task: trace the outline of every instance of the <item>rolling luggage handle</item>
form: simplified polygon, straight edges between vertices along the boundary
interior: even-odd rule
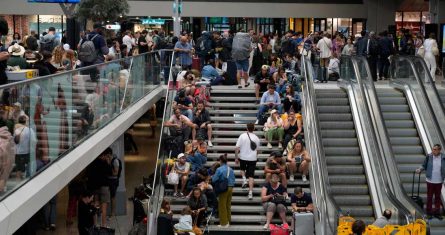
[[[420,194],[420,179],[421,173],[419,173],[417,185],[417,198],[419,198]],[[411,197],[414,197],[414,189],[415,179],[416,171],[413,172],[412,188],[412,192]]]

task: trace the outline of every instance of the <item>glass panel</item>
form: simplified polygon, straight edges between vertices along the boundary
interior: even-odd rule
[[[161,71],[163,66],[167,68],[167,77],[173,51],[164,51],[149,53],[53,75],[26,81],[0,86],[0,125],[10,126],[10,135],[3,131],[11,139],[14,134],[21,136],[20,142],[16,145],[9,147],[17,149],[17,154],[30,153],[23,156],[23,165],[16,166],[14,177],[12,175],[13,160],[6,168],[10,172],[0,179],[0,200],[52,163],[64,155],[105,126],[127,108],[131,106],[159,86],[163,78]],[[25,134],[21,137],[22,129]]]

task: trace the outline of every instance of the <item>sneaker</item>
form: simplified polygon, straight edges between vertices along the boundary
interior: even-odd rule
[[[269,224],[265,224],[263,227],[264,230],[268,230],[269,228]]]
[[[211,141],[209,139],[208,141],[208,145],[209,147],[213,147],[213,145]]]
[[[279,149],[283,149],[282,143],[279,143],[278,146]]]
[[[244,181],[242,185],[243,190],[244,189],[247,189],[248,184],[247,181]]]
[[[283,155],[284,156],[288,155],[287,154],[287,150],[284,150]]]
[[[185,198],[185,196],[181,191],[178,195],[178,197],[183,198]]]
[[[320,81],[318,80],[314,80],[314,83],[320,83]]]
[[[230,224],[225,224],[227,225],[219,225],[216,227],[221,228],[229,228]]]
[[[251,200],[253,199],[253,192],[251,191],[249,191],[248,195],[248,199]]]
[[[237,87],[240,89],[243,87],[240,85]]]
[[[248,87],[250,84],[248,81],[247,85],[246,83],[244,87]]]
[[[307,182],[308,181],[306,175],[302,175],[302,178],[303,182]]]
[[[267,148],[272,149],[273,148],[270,142],[269,144],[268,142],[267,147]]]
[[[255,124],[256,126],[259,122],[259,120],[256,120]]]
[[[179,197],[179,195],[176,191],[173,195],[173,197]]]
[[[293,182],[294,180],[294,175],[290,175],[290,176],[289,180]]]

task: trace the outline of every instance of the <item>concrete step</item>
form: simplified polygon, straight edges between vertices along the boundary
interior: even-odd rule
[[[215,96],[211,96],[210,101],[213,102],[246,102],[246,103],[250,102],[254,103],[256,102],[256,98],[255,96],[247,97],[231,97]]]
[[[253,103],[213,103],[212,106],[214,108],[232,109],[246,108],[257,109],[259,108],[259,104]]]
[[[213,116],[215,117],[211,117],[212,122],[228,122],[245,121],[249,121],[253,123],[257,120],[256,116],[242,117],[237,117],[223,116],[217,117]]]
[[[248,110],[236,110],[232,111],[222,110],[209,110],[210,114],[213,115],[239,115],[243,114],[256,115],[258,111],[259,110],[254,110],[250,109]]]
[[[230,136],[236,139],[243,133],[245,132],[240,130],[238,131],[220,131],[216,130],[212,132],[213,137],[214,136]],[[254,131],[253,133],[257,135],[259,138],[264,137],[264,131]],[[215,138],[215,140],[220,140],[223,138],[217,137],[219,138]]]
[[[242,131],[246,131],[246,124],[230,123],[232,124],[222,123],[212,123],[212,127],[214,128],[227,129],[233,130],[234,129],[240,129]],[[261,130],[263,129],[263,125],[255,125],[255,129],[257,130]]]

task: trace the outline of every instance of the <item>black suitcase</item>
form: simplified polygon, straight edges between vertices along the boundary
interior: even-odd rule
[[[236,85],[237,83],[237,69],[236,64],[234,61],[230,60],[228,61],[227,62],[227,72],[226,72],[228,77],[229,78],[224,81],[224,85]]]
[[[420,196],[420,175],[421,175],[420,173],[418,177],[417,188],[417,195],[414,195],[414,191],[415,177],[416,172],[414,170],[413,174],[412,189],[411,197],[414,202],[423,210],[424,208],[424,204],[423,200]]]

